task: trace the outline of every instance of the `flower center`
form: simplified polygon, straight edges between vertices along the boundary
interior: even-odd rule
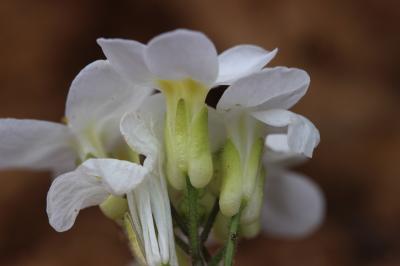
[[[166,170],[168,179],[173,187],[180,190],[185,188],[186,176],[189,176],[192,185],[198,188],[204,187],[210,180],[212,176],[212,156],[210,150],[208,131],[208,109],[204,102],[208,92],[207,87],[200,83],[191,79],[186,79],[177,81],[165,80],[158,80],[161,91],[165,94],[167,107],[165,133],[166,159]]]

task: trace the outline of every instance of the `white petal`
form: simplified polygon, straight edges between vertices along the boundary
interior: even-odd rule
[[[190,78],[210,86],[215,82],[218,72],[218,62],[216,49],[211,41],[203,34],[199,32],[186,30],[176,30],[159,35],[149,42],[146,52],[145,58],[149,68],[159,79],[176,80]]]
[[[268,175],[266,180],[265,203],[262,216],[263,228],[266,233],[271,235],[290,238],[303,237],[313,232],[321,223],[324,217],[325,211],[325,202],[322,192],[316,184],[306,177],[292,172],[280,172],[280,175]]]
[[[307,157],[301,154],[293,152],[290,148],[288,142],[288,138],[287,134],[268,134],[265,140],[266,149],[264,153],[263,160],[264,164],[269,165],[278,165],[284,167],[294,166],[298,164],[302,163],[307,160]]]
[[[0,119],[0,169],[11,168],[28,168],[38,170],[52,170],[58,172],[64,172],[74,168],[76,158],[76,154],[73,150],[73,136],[68,127],[61,124],[43,121],[24,119],[26,120],[12,119]]]
[[[303,154],[311,159],[313,152],[314,148],[319,144],[320,140],[320,135],[318,129],[306,118],[302,116],[298,115],[296,121],[290,125],[289,124],[288,131],[288,141],[289,145],[294,152]]]
[[[89,146],[89,151],[97,155],[95,150],[90,150],[92,134],[96,134],[100,140],[106,146],[111,146],[117,139],[121,137],[118,126],[121,118],[123,114],[136,109],[151,92],[129,83],[113,69],[108,61],[98,60],[85,67],[77,76],[72,83],[68,96],[66,108],[66,114],[69,125],[77,135],[84,138],[82,145]]]
[[[136,152],[145,156],[144,166],[149,169],[154,169],[157,165],[160,147],[160,145],[152,129],[152,126],[148,122],[144,120],[140,113],[129,113],[124,116],[121,121],[121,132],[129,146]]]
[[[152,128],[154,134],[158,139],[162,139],[164,136],[164,127],[166,108],[166,99],[162,93],[156,93],[146,98],[136,112],[141,114],[141,116]]]
[[[276,67],[263,70],[240,79],[235,82],[224,92],[217,106],[217,109],[228,110],[234,108],[251,108],[257,110],[266,110],[276,108],[288,109],[294,105],[306,92],[310,82],[310,78],[306,72],[302,70],[294,68]]]
[[[100,177],[107,191],[115,195],[121,195],[125,194],[130,191],[136,187],[143,181],[144,177],[148,174],[148,170],[142,166],[128,161],[113,159],[89,159],[83,163],[80,167],[82,171],[89,175],[93,176]]]
[[[273,150],[273,151],[286,153],[290,152],[290,149],[288,144],[287,135],[283,134],[271,134],[266,137],[266,146]]]
[[[61,232],[69,230],[73,225],[78,214],[81,209],[99,204],[104,201],[109,194],[105,189],[100,179],[96,177],[88,175],[83,172],[78,170],[67,173],[56,178],[53,182],[49,190],[47,197],[47,212],[51,226],[57,231]]]
[[[283,144],[288,146],[286,147],[281,146],[277,147],[278,142],[271,142],[277,137],[267,137],[267,141],[266,144],[270,149],[282,152],[289,152],[297,154],[303,154],[308,157],[312,157],[314,148],[319,144],[320,136],[318,129],[306,118],[302,116],[286,110],[278,109],[273,109],[273,110],[253,112],[252,115],[257,119],[271,126],[278,127],[282,127],[283,131],[287,131],[287,138],[286,143]]]
[[[260,47],[252,45],[238,45],[227,50],[218,56],[219,62],[219,72],[217,80],[217,85],[228,85],[238,79],[248,75],[256,72],[260,70],[267,64],[276,56],[278,49],[274,49],[273,51],[267,51]]]
[[[144,57],[146,46],[143,44],[136,41],[131,40],[117,39],[107,39],[101,38],[96,41],[101,47],[104,53],[107,58],[111,63],[116,70],[128,80],[129,80],[135,84],[148,84],[153,78],[151,73],[148,69],[145,62]]]
[[[160,142],[164,135],[164,123],[165,111],[166,109],[164,96],[160,93],[149,96],[146,100],[145,100],[140,108],[136,112],[128,113],[121,119],[120,130],[129,146],[136,152],[145,156],[144,166],[149,169],[155,169],[156,165],[159,161],[159,156],[161,156],[162,142]]]

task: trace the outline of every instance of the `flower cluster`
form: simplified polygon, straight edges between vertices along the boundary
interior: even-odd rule
[[[60,232],[70,229],[81,209],[98,205],[104,214],[124,228],[136,260],[142,265],[178,265],[178,254],[185,250],[191,257],[194,265],[202,265],[207,261],[217,264],[223,256],[226,266],[231,264],[237,236],[252,238],[261,232],[284,237],[299,237],[309,234],[320,224],[324,214],[324,199],[319,189],[309,178],[287,170],[289,166],[310,158],[319,141],[319,132],[308,119],[288,110],[304,96],[310,83],[309,75],[301,69],[281,67],[264,67],[277,55],[277,50],[268,51],[254,45],[238,45],[218,55],[212,42],[202,33],[186,30],[177,30],[156,36],[146,45],[135,41],[119,39],[99,39],[98,41],[107,59],[95,61],[83,69],[72,83],[67,100],[64,124],[34,120],[0,119],[0,168],[27,168],[52,171],[55,177],[47,195],[47,211],[51,227]],[[211,259],[204,245],[211,230],[215,240],[226,241],[220,253]],[[227,87],[216,107],[208,106],[205,101],[209,90],[219,86]]]

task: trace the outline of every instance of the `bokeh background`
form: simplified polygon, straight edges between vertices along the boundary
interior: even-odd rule
[[[263,237],[241,243],[236,265],[257,265],[280,266],[292,265],[323,266],[337,265],[388,266],[400,265],[400,45],[400,2],[395,0],[290,0],[264,1],[260,0],[186,1],[139,0],[121,1],[92,0],[86,1],[60,0],[0,0],[0,117],[30,118],[57,121],[62,117],[69,84],[80,69],[93,60],[103,57],[95,41],[97,37],[124,37],[146,42],[153,36],[165,31],[181,27],[203,31],[214,41],[219,52],[235,44],[252,43],[271,49],[279,46],[280,52],[271,65],[288,65],[306,69],[311,74],[312,84],[308,94],[294,109],[312,120],[321,131],[322,141],[312,160],[298,170],[312,177],[322,188],[327,198],[328,211],[325,223],[315,234],[303,240],[287,241]],[[62,234],[56,233],[48,224],[45,208],[45,198],[50,182],[49,174],[24,171],[2,171],[0,177],[0,265],[127,265],[131,256],[118,228],[95,208],[82,212],[72,230]]]

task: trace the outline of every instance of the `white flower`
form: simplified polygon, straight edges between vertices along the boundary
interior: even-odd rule
[[[207,109],[204,102],[209,89],[222,84],[229,84],[239,78],[259,70],[276,55],[276,50],[269,52],[259,47],[248,45],[239,45],[228,50],[218,56],[213,44],[203,33],[181,29],[165,33],[155,37],[146,45],[135,41],[118,39],[99,39],[98,42],[107,58],[119,73],[135,84],[151,89],[156,88],[162,91],[166,97],[167,105],[165,136],[167,177],[173,187],[179,190],[185,188],[186,176],[190,177],[190,182],[197,188],[203,188],[208,184],[213,174],[212,156],[209,145],[207,122]]]
[[[121,130],[127,142],[134,151],[142,155],[146,156],[143,165],[121,160],[111,159],[90,159],[85,161],[75,170],[60,176],[54,180],[49,191],[47,199],[47,208],[50,224],[58,231],[64,231],[70,229],[74,222],[79,211],[84,208],[102,204],[110,195],[127,197],[129,209],[129,218],[125,218],[125,224],[129,236],[134,235],[131,243],[138,259],[150,266],[167,265],[175,266],[177,263],[167,187],[162,168],[162,146],[159,140],[162,134],[162,129],[164,106],[164,99],[158,94],[149,97],[144,101],[142,107],[134,113],[127,113],[121,121]]]
[[[232,154],[227,162],[232,161],[235,157],[238,164],[243,166],[236,171],[242,173],[223,178],[220,204],[222,212],[229,217],[238,212],[243,200],[250,201],[256,186],[259,169],[264,136],[268,136],[265,141],[270,141],[276,136],[287,137],[287,148],[291,153],[302,154],[311,158],[313,150],[319,143],[319,132],[310,121],[303,117],[286,110],[291,107],[306,93],[310,80],[308,75],[305,71],[293,68],[277,67],[265,69],[237,80],[225,91],[218,103],[217,108],[224,117],[227,133],[228,146]]]
[[[158,80],[180,80],[191,79],[200,83],[208,89],[223,84],[229,84],[238,79],[247,75],[258,71],[264,67],[276,54],[276,49],[270,52],[256,46],[250,45],[239,45],[229,49],[218,56],[215,48],[213,44],[204,34],[194,31],[180,29],[173,31],[161,34],[155,37],[146,45],[132,40],[114,39],[99,39],[98,42],[107,58],[118,72],[134,83],[159,88]]]
[[[57,174],[73,169],[77,159],[84,160],[87,156],[106,157],[111,152],[116,152],[122,139],[118,129],[119,120],[126,111],[133,110],[138,106],[149,93],[147,90],[143,91],[138,87],[133,85],[117,74],[107,61],[99,60],[90,64],[81,71],[72,83],[68,96],[66,108],[66,118],[68,125],[36,120],[0,119],[0,168],[29,168],[39,170],[52,170]]]
[[[71,229],[80,210],[92,206],[99,205],[110,195],[121,196],[129,192],[141,183],[148,172],[143,166],[126,161],[111,159],[89,159],[82,163],[78,168],[71,172],[66,173],[56,178],[53,182],[49,190],[47,198],[47,211],[50,223],[55,230],[61,232]]]
[[[133,226],[137,235],[138,246],[140,250],[134,253],[142,254],[145,263],[150,266],[169,265],[173,266],[178,265],[175,248],[170,206],[166,181],[163,166],[164,158],[162,141],[165,106],[165,102],[164,97],[160,94],[156,94],[149,97],[137,112],[126,114],[121,121],[121,131],[130,147],[145,157],[143,165],[150,172],[141,186],[126,195],[127,197]]]
[[[293,166],[306,160],[304,156],[287,153],[287,149],[278,150],[276,146],[267,144],[268,148],[264,157],[264,163],[269,172],[266,177],[265,196],[262,215],[262,228],[265,233],[275,236],[290,238],[304,237],[315,231],[322,222],[325,214],[325,200],[322,192],[318,186],[309,178],[301,174],[286,169],[290,166]],[[272,141],[267,142],[272,143]]]

